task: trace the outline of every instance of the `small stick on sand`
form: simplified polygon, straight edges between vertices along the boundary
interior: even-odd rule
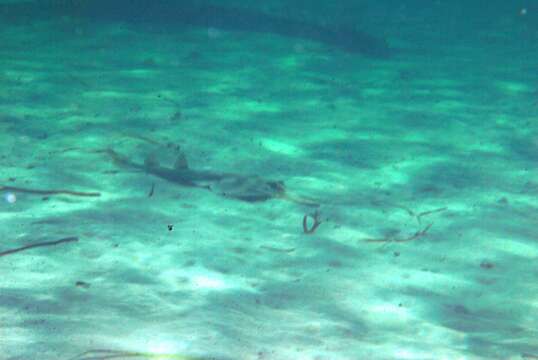
[[[97,349],[93,350],[86,351],[68,360],[104,360],[121,358],[134,357],[139,358],[139,359],[147,356],[151,356],[151,354],[147,354],[136,352],[119,351],[102,349]]]
[[[426,211],[419,213],[416,217],[419,224],[421,224],[421,217],[432,214],[444,211],[448,209],[447,207],[443,207],[434,210]]]
[[[68,237],[53,241],[43,242],[31,244],[17,248],[0,252],[0,257],[3,256],[26,250],[37,247],[51,246],[56,245],[63,243],[73,242],[78,241],[78,237]]]
[[[313,214],[310,214],[304,215],[302,224],[303,226],[303,232],[306,234],[313,234],[322,222],[320,219],[320,215],[319,211],[316,210]],[[308,228],[308,217],[312,217],[313,221],[313,223],[312,227]]]
[[[522,358],[525,359],[538,359],[538,355],[536,355],[528,353],[525,353],[521,354]]]
[[[152,197],[154,193],[155,187],[155,183],[152,183],[150,190],[147,196],[150,197]]]
[[[4,186],[0,185],[0,191],[7,191],[27,193],[33,194],[44,195],[68,195],[86,197],[99,197],[101,194],[97,192],[82,192],[60,189],[45,190],[31,189],[18,187],[8,186]]]
[[[278,248],[270,246],[265,245],[261,245],[260,248],[266,250],[274,252],[285,253],[290,253],[296,250],[294,249],[296,248]]]

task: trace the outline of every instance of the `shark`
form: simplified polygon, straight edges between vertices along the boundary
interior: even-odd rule
[[[281,199],[290,201],[297,204],[313,207],[320,207],[316,201],[309,199],[292,195],[288,193],[283,181],[265,179],[257,175],[248,175],[232,173],[192,169],[189,165],[185,153],[180,149],[172,167],[162,166],[155,153],[148,154],[143,163],[134,162],[127,157],[110,148],[104,151],[112,158],[113,162],[119,166],[142,171],[180,186],[201,188],[214,192],[221,196],[251,203],[266,201],[272,199]]]
[[[345,52],[376,59],[391,58],[394,52],[387,41],[378,34],[372,34],[356,28],[360,26],[332,25],[324,25],[296,16],[280,16],[271,14],[254,7],[240,7],[228,5],[217,5],[210,1],[176,0],[90,0],[40,0],[0,4],[0,16],[6,15],[8,19],[60,16],[69,16],[87,19],[100,23],[107,22],[153,25],[173,31],[181,31],[183,27],[190,27],[237,32],[272,34],[290,38],[314,41]]]

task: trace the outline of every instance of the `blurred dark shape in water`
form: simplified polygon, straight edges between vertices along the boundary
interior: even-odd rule
[[[55,15],[81,17],[99,21],[120,21],[130,23],[142,23],[163,26],[192,26],[220,30],[276,34],[287,37],[316,41],[349,53],[355,53],[374,58],[385,58],[390,56],[391,52],[388,45],[384,39],[349,27],[327,26],[296,19],[275,16],[251,9],[212,5],[193,1],[151,0],[44,0],[34,3],[25,3],[0,5],[0,16],[7,18],[47,16]]]

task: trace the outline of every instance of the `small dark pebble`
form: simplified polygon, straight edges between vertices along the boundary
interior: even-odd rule
[[[172,231],[174,227],[174,225],[170,224],[168,226],[167,224],[168,231]]]
[[[173,113],[170,117],[170,121],[177,121],[181,120],[183,116],[181,112],[182,111],[177,111]]]
[[[175,151],[179,151],[181,150],[181,146],[179,144],[175,144],[171,142],[168,142],[166,145],[166,147],[174,150]]]
[[[75,284],[75,286],[80,287],[86,289],[88,289],[91,285],[89,283],[82,281],[77,281]]]
[[[486,261],[482,261],[480,264],[480,267],[484,269],[490,269],[494,268],[495,265],[491,262]]]
[[[183,266],[188,267],[193,266],[197,263],[196,262],[195,260],[189,260],[185,262]]]
[[[337,260],[331,260],[328,264],[330,267],[335,268],[341,268],[343,264],[342,263],[341,261]]]
[[[235,247],[231,249],[234,253],[239,254],[243,254],[247,252],[248,251],[244,248],[240,247]]]
[[[142,64],[145,66],[151,67],[156,66],[156,63],[155,59],[151,58],[147,58],[142,61]]]
[[[466,315],[470,314],[470,312],[464,305],[456,304],[448,307],[455,313],[458,314]]]

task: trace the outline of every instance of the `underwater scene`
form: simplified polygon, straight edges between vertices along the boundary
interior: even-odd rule
[[[260,2],[232,0],[0,0],[0,360],[357,360],[426,359],[439,360],[538,360],[538,3],[532,0],[510,1],[275,0]]]

